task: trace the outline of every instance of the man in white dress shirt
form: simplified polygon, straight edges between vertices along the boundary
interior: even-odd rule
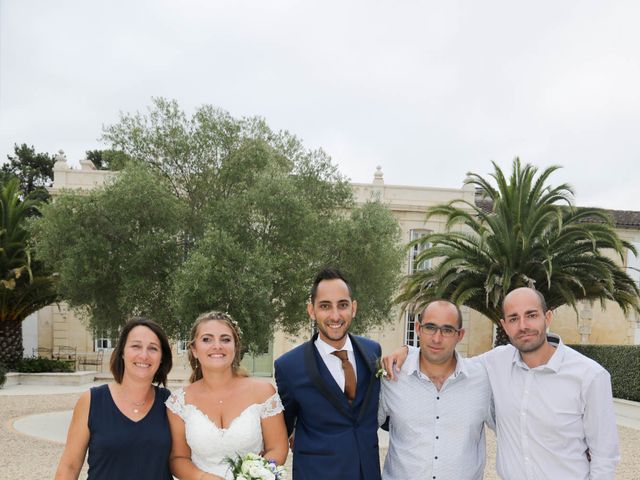
[[[484,425],[487,420],[492,426],[491,413],[491,389],[484,366],[478,362],[473,362],[458,355],[455,348],[464,335],[461,312],[455,304],[445,300],[439,300],[429,303],[416,320],[416,328],[420,341],[420,351],[412,350],[398,375],[398,382],[383,382],[378,413],[378,424],[382,424],[389,420],[389,448],[382,476],[383,480],[439,479],[482,480],[485,462],[485,442]]]
[[[619,458],[618,436],[614,413],[610,375],[602,366],[563,344],[558,336],[546,333],[552,316],[542,295],[532,288],[518,288],[508,294],[503,303],[503,318],[501,322],[512,344],[501,346],[473,359],[483,363],[487,370],[493,394],[496,420],[497,444],[497,474],[506,480],[613,480]],[[407,351],[403,348],[385,359],[385,365],[397,364],[401,368]]]
[[[615,467],[619,461],[618,438],[613,405],[610,375],[602,366],[563,344],[558,336],[546,333],[551,321],[551,311],[547,309],[545,299],[538,291],[528,288],[517,288],[505,297],[501,322],[512,344],[496,348],[480,357],[488,370],[494,396],[497,428],[497,472],[503,478],[513,480],[565,479],[578,480],[594,480],[615,479]]]

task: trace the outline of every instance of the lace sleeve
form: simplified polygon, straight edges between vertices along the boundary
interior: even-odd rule
[[[280,398],[277,392],[276,392],[263,403],[261,405],[260,412],[260,416],[262,419],[276,415],[284,410],[284,408]]]
[[[176,392],[172,393],[166,401],[165,404],[167,408],[180,417],[184,420],[185,398],[185,393],[183,389],[179,388]]]

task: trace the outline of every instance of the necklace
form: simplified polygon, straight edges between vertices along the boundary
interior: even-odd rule
[[[139,408],[143,406],[146,402],[146,397],[145,400],[141,402],[135,402],[131,401],[131,402],[134,406],[133,411],[135,413],[139,413]]]
[[[145,398],[140,402],[136,402],[128,398],[128,397],[123,391],[123,395],[127,401],[133,405],[133,413],[137,414],[140,412],[140,408],[144,406],[146,404],[148,396],[148,391],[145,395]]]
[[[215,391],[212,392],[212,391],[208,389],[211,393],[207,394],[212,396],[210,397],[218,397],[218,399],[216,400],[212,399],[216,404],[222,405],[227,397],[233,392],[229,390],[230,383],[228,383],[219,389],[221,390],[219,394],[214,395]]]

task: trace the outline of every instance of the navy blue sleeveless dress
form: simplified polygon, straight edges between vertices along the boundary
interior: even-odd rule
[[[91,397],[88,424],[90,435],[88,450],[88,480],[172,480],[168,461],[171,448],[171,436],[164,402],[170,394],[168,390],[156,386],[154,403],[145,417],[137,422],[132,421],[120,412],[113,400],[107,384],[90,389]]]

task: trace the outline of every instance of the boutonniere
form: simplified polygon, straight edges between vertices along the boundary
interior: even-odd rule
[[[385,369],[382,363],[382,359],[379,357],[376,361],[376,366],[375,377],[379,379],[383,377],[387,378],[388,374],[388,373]]]

